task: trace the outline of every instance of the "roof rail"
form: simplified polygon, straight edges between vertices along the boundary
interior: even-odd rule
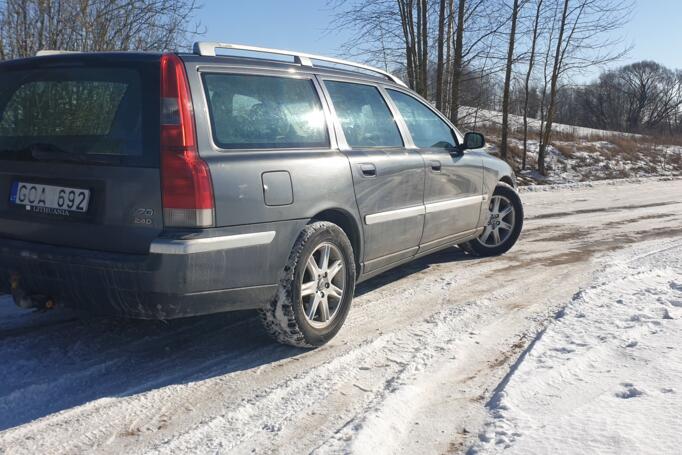
[[[290,56],[294,57],[294,62],[302,66],[314,67],[312,60],[317,60],[325,62],[353,67],[380,74],[395,83],[407,87],[405,83],[397,77],[388,72],[371,66],[334,58],[300,52],[235,44],[216,42],[195,42],[193,48],[193,52],[198,55],[205,56],[216,56],[216,49],[224,49],[265,53]]]
[[[43,49],[45,50],[40,50],[36,52],[36,56],[47,56],[54,55],[67,54],[71,54],[80,53],[80,51],[55,50]]]

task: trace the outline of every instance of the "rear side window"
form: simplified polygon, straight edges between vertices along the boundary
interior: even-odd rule
[[[219,147],[226,149],[295,148],[315,148],[330,147],[326,123],[319,97],[311,80],[272,76],[221,74],[203,74],[204,85],[210,113],[214,140]]]
[[[416,146],[420,148],[452,148],[457,144],[452,129],[439,116],[421,102],[413,97],[401,92],[389,89],[388,92],[395,103],[406,124]]]
[[[378,89],[374,86],[334,81],[325,81],[325,83],[349,146],[354,148],[369,147],[403,147],[403,142],[395,121]]]
[[[147,165],[156,160],[153,145],[158,142],[158,138],[148,139],[149,135],[158,136],[158,127],[145,126],[142,121],[157,118],[158,86],[144,81],[141,72],[134,68],[118,67],[79,67],[72,67],[16,70],[0,72],[0,159],[16,159]],[[154,77],[158,80],[158,69]],[[149,155],[147,160],[143,155]]]

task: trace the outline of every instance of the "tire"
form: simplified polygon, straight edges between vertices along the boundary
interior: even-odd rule
[[[524,213],[521,200],[517,192],[510,186],[500,181],[493,194],[489,206],[490,215],[486,222],[486,230],[477,238],[459,246],[464,250],[471,254],[483,257],[502,255],[512,248],[518,239],[522,230]],[[511,207],[512,211],[501,217],[507,207]],[[510,226],[510,230],[503,228],[505,224]],[[499,204],[495,212],[495,203]],[[496,241],[498,235],[500,242]]]
[[[354,292],[356,275],[353,251],[350,241],[342,229],[330,222],[315,222],[306,226],[298,237],[282,273],[276,297],[269,305],[260,310],[260,316],[265,329],[272,338],[281,343],[297,347],[305,347],[309,348],[322,346],[334,337],[343,325],[351,306]],[[324,267],[324,254],[328,254],[327,267]],[[337,261],[342,261],[339,270]],[[316,265],[317,269],[312,266],[311,261]]]

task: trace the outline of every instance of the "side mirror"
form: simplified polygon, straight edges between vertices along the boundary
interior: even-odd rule
[[[462,142],[461,148],[462,150],[477,149],[483,148],[485,145],[485,139],[483,135],[479,133],[473,132],[467,132],[464,137],[463,144]]]

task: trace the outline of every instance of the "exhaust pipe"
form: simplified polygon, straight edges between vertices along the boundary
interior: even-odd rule
[[[11,289],[11,293],[14,301],[17,306],[23,309],[34,309],[40,311],[46,311],[52,309],[56,306],[54,299],[50,297],[41,295],[27,295],[19,285],[19,276],[13,274],[10,279]]]

